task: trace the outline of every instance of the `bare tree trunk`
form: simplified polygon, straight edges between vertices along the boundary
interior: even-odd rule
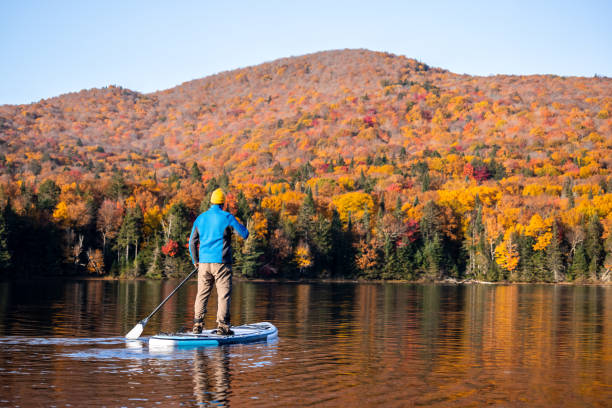
[[[169,218],[167,226],[163,219],[161,221],[162,229],[163,229],[166,240],[166,242],[169,240],[171,231],[172,223],[172,217]]]
[[[82,234],[78,236],[78,238],[77,243],[74,245],[73,250],[74,263],[78,265],[79,258],[82,251],[83,245],[84,236]]]

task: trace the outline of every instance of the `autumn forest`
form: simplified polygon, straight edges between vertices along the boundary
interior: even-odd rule
[[[11,277],[58,274],[158,278],[183,276],[192,269],[187,246],[193,219],[209,206],[210,193],[219,186],[227,192],[226,209],[247,225],[251,234],[246,241],[234,235],[234,273],[249,278],[306,279],[480,280],[493,281],[595,282],[612,281],[612,79],[603,77],[562,77],[549,75],[477,77],[452,73],[403,56],[362,50],[338,50],[288,58],[187,82],[169,90],[143,94],[116,86],[80,91],[26,105],[0,105],[0,274]]]

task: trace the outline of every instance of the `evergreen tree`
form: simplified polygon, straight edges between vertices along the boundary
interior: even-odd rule
[[[416,176],[418,181],[421,186],[421,190],[424,192],[429,190],[430,186],[430,180],[429,169],[428,165],[426,161],[420,161],[412,166],[412,174]]]
[[[277,178],[281,178],[284,174],[284,170],[281,164],[277,162],[276,162],[272,169],[272,171],[273,175]]]
[[[551,270],[548,266],[549,262],[548,258],[546,256],[546,250],[539,250],[537,251],[533,251],[532,258],[532,266],[531,281],[540,281],[549,282],[553,281],[553,274]]]
[[[400,217],[402,217],[402,203],[401,198],[398,194],[396,201],[395,208],[395,216],[399,218]]]
[[[314,176],[315,172],[315,168],[311,165],[309,161],[299,168],[296,175],[295,176],[296,181],[300,181],[305,182],[307,181]]]
[[[244,276],[250,278],[256,277],[262,263],[261,258],[264,252],[261,248],[260,242],[256,239],[254,235],[250,235],[244,243],[241,251],[235,251],[234,255],[236,268]]]
[[[120,200],[124,198],[128,195],[129,191],[128,187],[123,176],[121,172],[115,171],[112,177],[110,186],[108,194],[111,197],[116,200]]]
[[[332,269],[332,273],[341,276],[347,277],[352,275],[351,263],[353,258],[352,255],[352,242],[350,238],[350,233],[347,229],[346,233],[342,227],[342,223],[338,212],[334,209],[332,212],[332,217],[330,225],[330,233],[331,245],[330,254]]]
[[[349,211],[347,215],[347,224],[346,229],[342,229],[342,225],[338,213],[337,218],[340,225],[340,229],[335,231],[341,231],[342,242],[338,247],[337,251],[342,254],[339,258],[342,262],[339,270],[342,271],[343,277],[351,277],[355,276],[357,269],[355,262],[355,258],[357,251],[354,245],[357,238],[354,229],[351,212]]]
[[[119,248],[125,250],[125,264],[129,263],[130,255],[130,247],[134,247],[134,259],[136,259],[138,252],[138,245],[141,239],[141,235],[143,219],[142,213],[140,208],[137,204],[134,208],[130,208],[127,210],[120,229],[117,241]]]
[[[28,215],[32,215],[30,210],[34,207],[35,201],[35,196],[32,187],[23,182],[20,188],[21,202],[23,207]]]
[[[236,217],[243,222],[244,222],[253,216],[248,202],[241,189],[237,197],[237,204]]]
[[[586,227],[586,236],[584,244],[587,261],[589,262],[588,269],[588,274],[591,279],[594,280],[598,279],[599,274],[599,270],[602,264],[604,256],[604,250],[601,238],[604,231],[598,216],[594,214],[589,221]]]
[[[298,213],[297,224],[297,228],[299,237],[303,238],[306,242],[310,242],[315,232],[315,204],[312,192],[309,187],[306,190],[306,195]]]
[[[208,195],[212,194],[212,192],[218,188],[219,188],[219,184],[214,176],[208,182],[205,189],[205,194]],[[210,199],[210,197],[207,198]]]
[[[506,173],[505,168],[502,163],[497,162],[493,156],[490,161],[486,163],[486,167],[490,175],[496,180],[500,180],[506,177]]]
[[[397,262],[399,263],[398,267],[400,276],[398,277],[401,279],[411,280],[416,277],[417,263],[417,255],[421,251],[419,249],[421,241],[417,241],[413,242],[402,242],[397,250]]]
[[[571,265],[570,270],[570,278],[575,279],[579,278],[584,279],[588,276],[588,269],[589,265],[587,261],[585,246],[583,241],[576,246]]]
[[[200,181],[202,176],[202,174],[196,162],[193,162],[190,171],[190,178],[195,181]]]
[[[315,270],[319,272],[326,269],[329,272],[330,257],[332,252],[332,227],[331,222],[322,216],[317,216],[315,222],[315,229],[311,241],[311,248],[313,248],[313,254]]]
[[[186,205],[182,201],[172,205],[167,215],[168,223],[170,229],[169,234],[169,238],[175,241],[179,244],[179,248],[185,248],[185,246],[188,242],[191,230],[190,213]]]
[[[298,213],[298,217],[296,225],[298,234],[298,239],[302,239],[311,248],[314,268],[310,268],[314,272],[321,272],[323,268],[328,268],[329,259],[332,248],[331,227],[331,222],[324,217],[316,214],[316,208],[311,188],[306,188],[306,195]]]
[[[574,199],[574,195],[572,190],[572,186],[573,182],[570,178],[566,178],[564,181],[562,189],[562,197],[568,198],[570,208],[573,208],[575,204]]]
[[[362,168],[360,174],[360,175],[356,183],[356,188],[359,189],[364,189],[367,187],[368,183],[368,181]]]
[[[383,246],[383,254],[382,277],[384,279],[402,279],[402,269],[401,264],[397,250],[394,242],[386,235]]]
[[[372,236],[371,238],[370,219],[370,214],[368,209],[367,206],[364,209],[364,213],[361,221],[363,229],[365,233],[366,242],[370,243]]]
[[[439,235],[436,231],[431,239],[425,242],[422,252],[423,264],[426,279],[435,280],[440,278],[444,270],[443,260],[444,258],[444,249]]]
[[[552,236],[551,241],[546,250],[547,267],[551,272],[553,281],[558,282],[564,280],[565,266],[565,260],[563,254],[561,237],[557,220],[552,225]]]
[[[533,237],[521,235],[517,235],[517,243],[519,255],[519,263],[517,267],[519,274],[519,278],[520,280],[529,282],[534,281],[542,263],[542,259],[540,257],[536,257],[533,248],[535,241]]]
[[[423,247],[421,259],[421,267],[429,273],[431,279],[433,265],[438,265],[440,274],[449,272],[452,276],[459,278],[460,271],[464,269],[467,256],[465,251],[462,248],[462,242],[458,241],[452,241],[443,234],[442,223],[445,216],[442,209],[434,201],[428,201],[423,208],[423,215],[420,222],[420,231],[423,242]],[[432,254],[436,254],[434,258],[431,258]],[[441,247],[440,253],[436,252]]]
[[[423,209],[423,215],[420,222],[420,230],[422,235],[425,242],[429,242],[433,240],[434,236],[441,231],[441,227],[440,223],[441,217],[440,209],[436,203],[432,201],[428,201],[425,205]]]
[[[47,179],[38,187],[37,207],[42,210],[53,211],[59,201],[61,190],[53,180]]]
[[[218,186],[220,188],[224,190],[228,190],[229,186],[229,181],[230,183],[229,176],[225,169],[224,170],[221,176],[219,176],[217,180]]]
[[[168,166],[170,164],[170,160],[168,155],[166,151],[164,151],[162,155],[162,163],[166,166]]]

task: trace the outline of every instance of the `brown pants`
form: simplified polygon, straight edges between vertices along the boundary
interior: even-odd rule
[[[232,274],[231,265],[220,263],[199,263],[197,293],[194,306],[195,308],[194,319],[203,319],[206,313],[208,300],[214,283],[216,287],[218,299],[217,312],[217,322],[219,326],[230,327],[230,309],[232,282]]]

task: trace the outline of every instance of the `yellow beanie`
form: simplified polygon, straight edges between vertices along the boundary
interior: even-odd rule
[[[210,200],[212,204],[223,204],[225,201],[225,196],[224,192],[220,189],[216,189],[212,194],[211,196],[211,200]]]

